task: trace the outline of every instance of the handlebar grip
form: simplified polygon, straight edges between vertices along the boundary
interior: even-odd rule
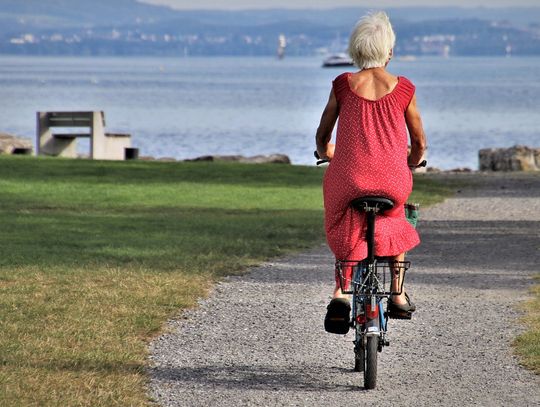
[[[316,164],[317,166],[322,164],[330,162],[326,159],[321,159],[321,158],[317,151],[315,149],[314,153],[314,157],[318,159],[317,160]]]

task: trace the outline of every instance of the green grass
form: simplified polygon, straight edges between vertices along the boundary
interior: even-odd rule
[[[533,298],[524,304],[523,308],[526,313],[523,320],[528,329],[514,341],[514,345],[523,365],[532,370],[537,374],[540,374],[540,284],[537,284],[531,288]],[[536,274],[535,278],[538,283],[540,283],[540,274]]]
[[[147,405],[145,368],[147,341],[162,329],[163,323],[181,309],[191,307],[220,276],[240,273],[248,267],[268,258],[304,249],[324,240],[321,182],[324,169],[309,167],[204,163],[106,162],[16,157],[0,157],[0,387],[0,405],[85,405],[90,406]],[[425,177],[418,177],[411,200],[426,204],[439,201],[451,193],[451,189]]]

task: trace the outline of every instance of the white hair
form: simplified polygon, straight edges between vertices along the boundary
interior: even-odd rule
[[[368,14],[361,18],[355,27],[350,37],[349,46],[349,54],[357,66],[361,69],[380,67],[385,66],[390,57],[390,54],[395,44],[395,35],[387,13],[381,11]]]

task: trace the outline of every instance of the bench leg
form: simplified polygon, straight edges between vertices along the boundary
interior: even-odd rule
[[[38,112],[37,117],[36,130],[37,128],[36,141],[36,155],[42,155],[57,156],[71,158],[77,158],[77,148],[76,139],[58,139],[54,138],[48,122],[47,113],[45,112]]]

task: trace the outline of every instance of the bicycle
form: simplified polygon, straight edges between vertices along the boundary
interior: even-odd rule
[[[394,295],[401,295],[406,272],[410,266],[410,261],[400,262],[374,256],[374,237],[376,216],[394,207],[394,202],[386,197],[374,196],[363,196],[355,199],[351,202],[351,206],[360,212],[366,213],[366,237],[368,249],[367,258],[362,260],[336,260],[336,269],[339,275],[340,288],[343,294],[352,295],[351,325],[355,332],[354,347],[355,358],[354,371],[364,372],[364,389],[372,389],[376,388],[377,374],[377,360],[378,352],[382,352],[383,346],[389,346],[387,332],[389,315],[384,306],[384,300]],[[401,314],[395,314],[391,317],[398,319],[411,319],[411,312],[405,312]],[[401,276],[397,286],[392,284],[392,279]],[[315,151],[315,157],[319,159],[317,166],[327,161],[321,160]],[[423,167],[428,163],[424,160],[417,167]]]

